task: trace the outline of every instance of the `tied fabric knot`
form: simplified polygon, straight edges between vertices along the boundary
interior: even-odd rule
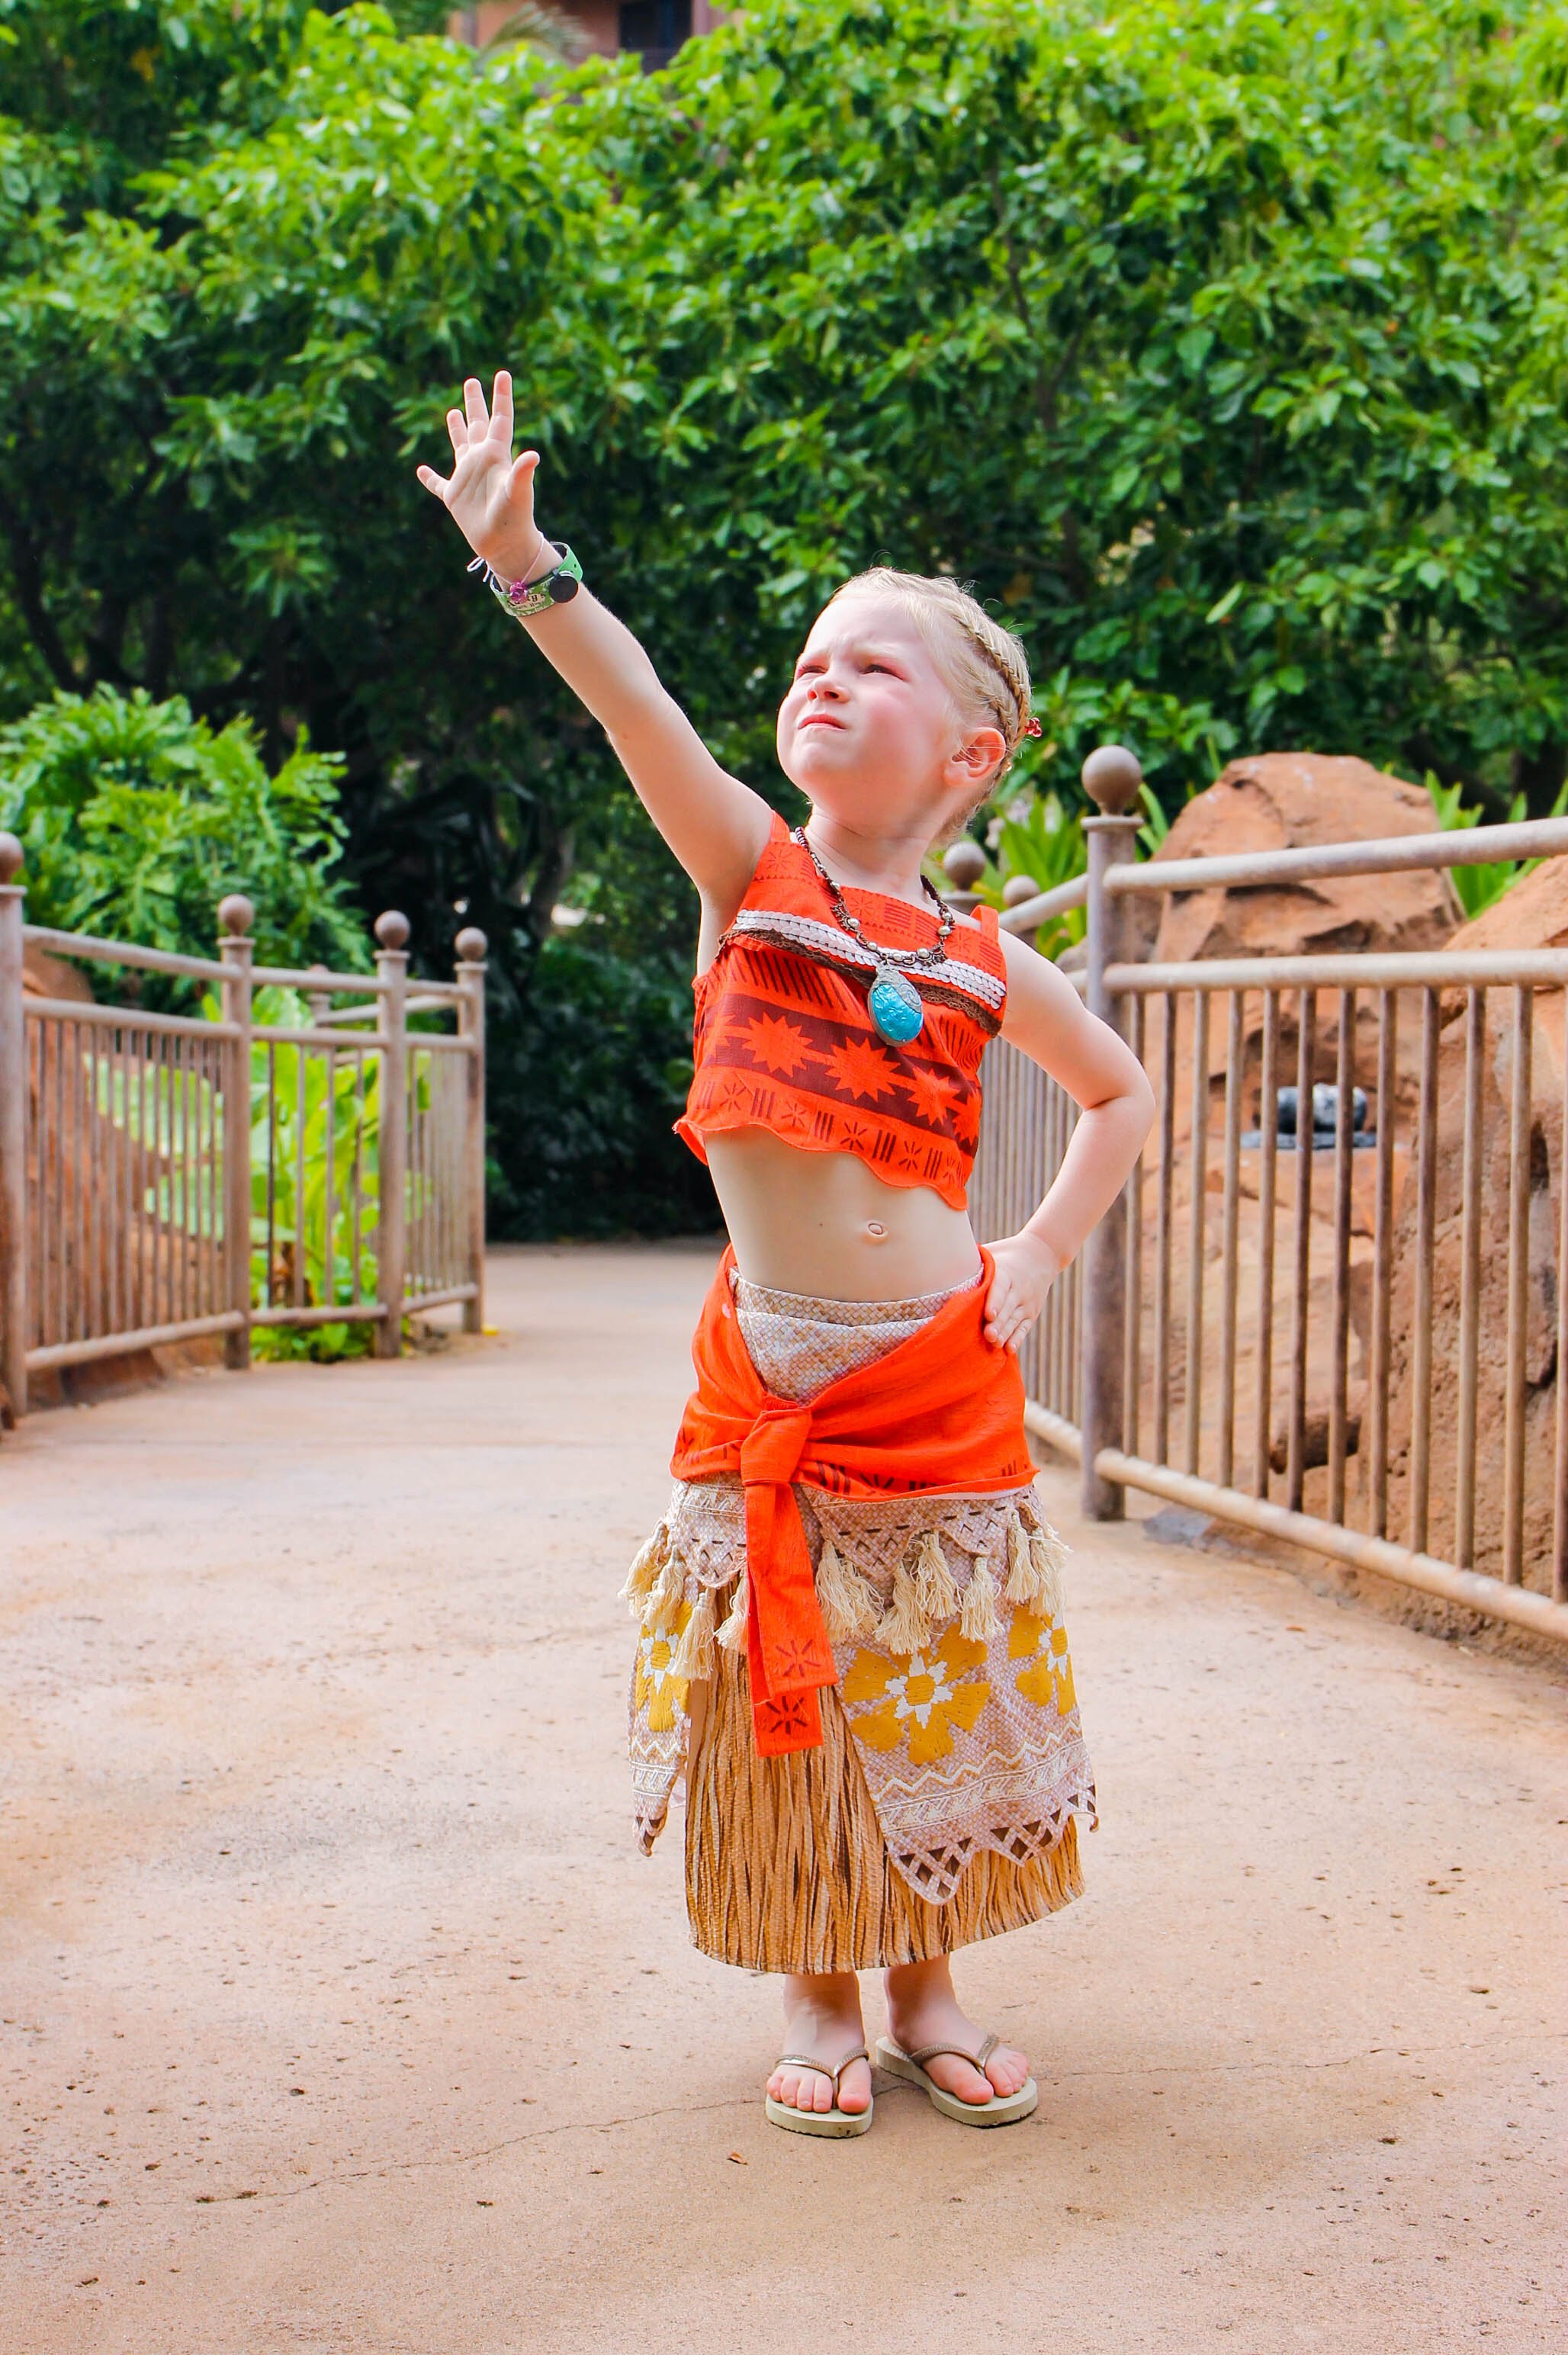
[[[740,1443],[740,1474],[744,1485],[765,1484],[787,1487],[795,1480],[810,1436],[813,1419],[808,1406],[768,1394],[749,1433]]]
[[[747,1641],[756,1745],[760,1756],[818,1746],[822,1738],[817,1689],[837,1681],[837,1669],[817,1601],[809,1550],[792,1485],[811,1441],[813,1420],[809,1407],[765,1393],[750,1430],[739,1442],[739,1471],[743,1485],[748,1561],[752,1566]]]
[[[733,1252],[726,1250],[692,1344],[698,1387],[688,1399],[670,1467],[684,1481],[739,1474],[744,1491],[747,1561],[746,1638],[757,1753],[766,1757],[820,1746],[820,1689],[837,1682],[795,1487],[848,1497],[987,1494],[1027,1486],[1034,1475],[1023,1425],[1023,1386],[1015,1356],[985,1344],[985,1295],[995,1263],[982,1249],[982,1280],[955,1295],[917,1332],[867,1367],[845,1373],[806,1404],[768,1391],[745,1348],[729,1302]]]

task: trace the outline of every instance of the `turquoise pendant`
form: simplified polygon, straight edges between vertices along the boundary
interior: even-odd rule
[[[923,1008],[917,988],[901,974],[891,966],[879,966],[874,973],[868,993],[868,1004],[875,1027],[883,1038],[893,1043],[905,1044],[918,1036],[923,1025]]]

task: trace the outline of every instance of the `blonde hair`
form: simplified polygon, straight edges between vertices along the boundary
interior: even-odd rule
[[[1028,660],[1018,638],[994,620],[961,582],[945,576],[926,577],[877,565],[842,583],[828,603],[832,604],[857,590],[893,595],[905,606],[925,641],[963,718],[993,721],[1004,737],[1008,750],[987,790],[987,797],[1008,769],[1032,717]]]

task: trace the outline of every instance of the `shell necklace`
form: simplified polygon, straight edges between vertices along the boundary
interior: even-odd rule
[[[836,922],[874,961],[867,993],[869,1012],[879,1033],[892,1044],[906,1044],[919,1035],[923,1024],[923,1004],[907,972],[929,970],[946,963],[945,943],[956,921],[954,911],[945,905],[927,878],[921,878],[923,890],[941,915],[940,929],[935,942],[923,949],[897,950],[872,943],[845,901],[840,889],[826,868],[802,826],[792,829],[792,837],[806,853],[827,891]]]

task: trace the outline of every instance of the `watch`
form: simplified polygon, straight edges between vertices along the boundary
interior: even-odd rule
[[[545,541],[558,559],[549,571],[528,581],[505,581],[484,559],[475,559],[470,570],[483,569],[488,586],[508,613],[520,621],[534,617],[554,605],[567,602],[577,594],[582,581],[581,565],[569,547]]]

